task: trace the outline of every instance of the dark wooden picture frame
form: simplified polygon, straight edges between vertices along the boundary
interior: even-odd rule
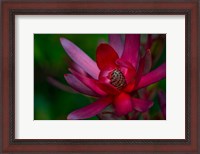
[[[153,0],[141,2],[139,0],[119,1],[94,1],[96,2],[88,1],[39,1],[12,1],[1,1],[1,11],[2,15],[1,22],[2,23],[1,36],[2,37],[0,54],[1,60],[0,70],[2,75],[0,80],[1,90],[0,96],[1,100],[0,109],[1,107],[0,118],[1,122],[0,126],[1,132],[1,153],[26,152],[66,152],[113,152],[111,153],[124,152],[153,152],[164,153],[168,152],[187,153],[200,153],[200,130],[198,129],[200,125],[200,121],[199,88],[199,60],[199,25],[200,4],[198,0],[180,0],[174,1],[170,0],[164,1],[159,1]],[[185,104],[186,108],[185,113],[185,139],[123,139],[117,140],[95,139],[84,139],[80,140],[64,139],[60,140],[56,139],[49,140],[29,139],[15,139],[15,15],[45,15],[58,15],[62,14],[79,15],[185,15],[185,39],[186,49],[185,53],[186,61],[185,68],[186,74],[186,89]]]

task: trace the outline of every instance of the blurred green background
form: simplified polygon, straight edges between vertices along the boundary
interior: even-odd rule
[[[78,46],[87,54],[93,59],[95,59],[96,49],[98,42],[103,40],[107,42],[108,40],[108,34],[34,34],[34,120],[65,120],[68,114],[73,111],[80,108],[92,103],[95,99],[80,94],[69,92],[62,90],[52,85],[49,81],[49,79],[54,79],[58,81],[64,85],[68,85],[64,78],[64,74],[68,72],[67,68],[69,59],[60,42],[60,36],[68,39]],[[158,66],[166,60],[166,49],[164,46],[162,54],[154,68]],[[160,110],[158,104],[157,97],[154,101],[154,105],[149,112],[153,115]],[[155,85],[164,91],[166,91],[166,79],[165,79],[155,84]],[[93,117],[89,119],[97,120],[97,117]],[[154,43],[155,51],[158,45]]]

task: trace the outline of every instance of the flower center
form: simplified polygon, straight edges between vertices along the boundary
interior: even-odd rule
[[[125,78],[123,74],[120,70],[116,69],[115,70],[114,69],[110,75],[110,81],[111,79],[110,83],[114,86],[119,89],[121,89],[125,86],[127,85],[126,82]]]

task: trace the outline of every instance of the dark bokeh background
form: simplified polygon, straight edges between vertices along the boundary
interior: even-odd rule
[[[34,120],[62,120],[66,119],[67,115],[71,112],[93,102],[95,99],[79,94],[65,91],[58,88],[51,83],[55,83],[54,79],[60,82],[62,87],[68,85],[64,78],[64,74],[68,72],[67,70],[69,58],[61,45],[60,41],[60,37],[64,37],[70,40],[78,46],[92,58],[95,59],[96,49],[99,42],[104,41],[108,42],[108,35],[104,34],[34,34]],[[156,116],[160,109],[158,103],[158,99],[159,98],[155,97],[154,102],[154,106],[150,109],[150,113],[152,117]],[[162,49],[162,55],[154,66],[154,69],[166,60],[166,50],[165,45]],[[166,79],[165,79],[153,85],[166,92]],[[160,43],[164,42],[156,42],[153,47],[155,51],[152,56],[156,56],[156,52],[159,48]],[[145,41],[146,36],[145,35],[141,38]],[[98,119],[96,116],[89,119]]]

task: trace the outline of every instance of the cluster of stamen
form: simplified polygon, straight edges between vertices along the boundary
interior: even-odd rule
[[[119,89],[121,89],[126,86],[126,82],[125,78],[123,74],[120,70],[116,69],[115,70],[114,69],[110,75],[110,81],[111,79],[110,83],[114,86]]]

